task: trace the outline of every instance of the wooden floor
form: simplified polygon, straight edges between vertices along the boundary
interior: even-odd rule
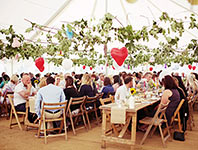
[[[71,150],[98,150],[102,149],[101,146],[101,138],[100,140],[101,132],[101,125],[97,127],[93,121],[92,124],[93,128],[87,132],[84,128],[77,131],[77,135],[75,137],[71,131],[68,132],[68,141],[65,141],[63,137],[48,138],[48,144],[44,145],[44,138],[35,138],[36,130],[20,131],[18,127],[14,127],[13,129],[9,129],[8,125],[9,121],[4,118],[0,118],[0,130],[1,128],[0,137],[0,150],[41,150],[39,149],[46,150],[60,150],[64,149]],[[133,149],[136,150],[159,150],[163,149],[170,150],[198,150],[198,111],[195,111],[194,115],[195,121],[195,126],[192,131],[187,131],[185,136],[186,140],[184,142],[172,140],[173,141],[167,141],[167,148],[163,148],[162,145],[160,136],[157,132],[152,138],[147,138],[144,145],[139,145],[140,141],[143,136],[144,132],[137,132],[137,143]],[[129,150],[131,146],[121,144],[107,143],[106,150]]]

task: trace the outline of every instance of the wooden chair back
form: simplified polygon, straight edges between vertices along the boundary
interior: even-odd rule
[[[103,105],[107,104],[112,103],[112,99],[110,98],[102,98],[104,99],[100,98],[100,102],[102,106]]]
[[[59,130],[59,134],[53,135],[52,134],[53,138],[55,136],[65,136],[65,140],[67,140],[67,136],[66,123],[66,114],[65,116],[66,111],[67,101],[63,102],[55,103],[47,103],[43,102],[40,121],[39,123],[38,136],[39,138],[40,136],[40,132],[42,131],[44,132],[45,144],[47,143],[47,137],[50,137],[50,135],[47,136],[47,131]],[[45,112],[48,111],[52,111],[54,110],[58,110],[62,111],[62,115],[58,118],[54,118],[50,119],[45,117]],[[49,122],[53,122],[55,121],[61,121],[61,123],[60,127],[58,127],[50,129],[46,129],[46,123]],[[41,126],[43,123],[44,128],[45,129],[41,130]],[[64,131],[66,132],[62,133],[61,132],[63,128],[64,125]]]
[[[107,97],[114,96],[115,96],[115,92],[108,92]]]
[[[3,96],[3,103],[1,105],[1,113],[4,114],[5,114],[7,120],[8,118],[9,120],[9,117],[10,113],[9,115],[11,107],[10,104],[7,103],[8,95],[8,94],[12,94],[13,96],[14,92],[10,92],[6,91],[6,92]]]
[[[180,110],[184,102],[184,99],[182,99],[177,107],[177,108],[174,113],[174,114],[171,119],[170,126],[170,127],[174,127],[174,122],[177,122],[178,124],[179,131],[182,132],[182,128],[180,116]]]
[[[99,120],[97,112],[98,108],[97,108],[96,104],[99,99],[98,100],[98,95],[95,95],[97,96],[91,97],[86,96],[88,97],[86,98],[84,107],[85,113],[88,123],[89,128],[91,129],[91,126],[89,116],[88,114],[92,112],[96,113],[95,114],[95,115],[97,122],[98,126],[99,124]]]
[[[66,116],[70,118],[70,121],[72,126],[73,134],[76,135],[75,125],[77,122],[79,117],[82,116],[84,125],[85,128],[87,129],[86,121],[84,115],[85,111],[84,110],[84,105],[86,98],[86,96],[82,97],[76,98],[71,98],[68,105],[67,109]],[[72,112],[71,108],[72,105],[76,105],[78,107],[74,110],[73,110]],[[76,113],[73,113],[73,112],[74,111],[78,110],[77,109],[80,110]],[[72,119],[75,118],[75,120]]]
[[[26,112],[22,112],[16,111],[15,106],[14,108],[13,98],[14,98],[13,94],[9,94],[7,95],[11,106],[10,116],[9,127],[12,128],[12,126],[17,125],[19,125],[17,126],[21,129],[19,130],[22,130],[21,122],[19,120],[18,115],[23,115],[23,124],[25,122],[25,118]],[[13,114],[15,116],[16,122],[16,123],[11,122],[13,121]]]

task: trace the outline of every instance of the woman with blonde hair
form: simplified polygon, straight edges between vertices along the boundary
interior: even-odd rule
[[[195,77],[195,75],[191,73],[191,75],[190,73],[187,77],[186,88],[187,86],[189,96],[193,95],[197,95],[198,93],[198,81]]]
[[[39,89],[47,85],[46,79],[48,79],[46,77],[42,77],[38,86]]]
[[[84,74],[82,78],[81,85],[79,89],[79,96],[87,96],[92,97],[96,95],[96,92],[95,94],[94,89],[91,84],[92,83],[91,78],[92,77],[88,74]]]

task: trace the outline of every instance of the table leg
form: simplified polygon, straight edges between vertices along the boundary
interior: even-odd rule
[[[107,117],[106,112],[105,110],[102,110],[102,141],[101,146],[102,148],[106,148],[106,141],[104,139],[106,131],[107,125],[107,121],[106,123],[107,120],[106,115]]]
[[[137,118],[137,113],[135,113],[132,117],[132,122],[131,126],[132,124],[131,131],[131,139],[132,143],[134,143],[135,145],[136,139],[136,132]]]

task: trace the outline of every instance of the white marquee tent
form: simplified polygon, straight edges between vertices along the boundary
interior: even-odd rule
[[[29,34],[25,33],[25,29],[26,29],[32,25],[27,21],[25,19],[35,22],[42,25],[58,28],[60,28],[62,23],[70,22],[84,18],[87,19],[94,18],[99,19],[103,17],[105,13],[109,12],[118,18],[120,22],[124,25],[131,24],[134,29],[140,29],[143,25],[148,26],[152,25],[152,20],[157,20],[162,13],[163,12],[167,12],[171,17],[178,18],[182,18],[182,19],[186,16],[190,16],[191,13],[195,13],[198,17],[198,5],[192,5],[186,0],[137,0],[133,3],[129,3],[130,0],[0,0],[0,29],[10,27],[8,26],[12,24],[16,32],[24,35],[28,39],[35,40],[39,35],[39,31]],[[26,60],[19,62],[15,60],[8,60],[4,59],[0,61],[0,73],[5,70],[8,74],[32,71],[36,73],[40,71],[35,67],[33,60]],[[197,39],[198,35],[198,31],[193,30],[184,32],[184,39],[181,39],[180,46],[184,45],[193,38]],[[58,70],[61,72],[66,71],[60,67],[58,68],[52,65],[54,64],[49,64],[45,66],[46,68],[44,73],[53,71]],[[156,44],[151,41],[148,46],[153,46]],[[109,48],[111,49],[115,45],[110,45]],[[96,69],[100,69],[102,71],[101,66]],[[80,69],[80,71],[87,71],[89,70],[84,70]],[[0,34],[0,39],[4,40],[3,39]],[[118,26],[120,24],[117,22]],[[75,67],[72,69],[75,70]]]

